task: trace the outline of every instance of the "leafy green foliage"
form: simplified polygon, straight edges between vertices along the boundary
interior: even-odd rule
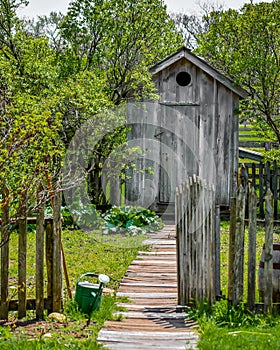
[[[242,109],[246,111],[245,116],[251,123],[255,123],[261,134],[266,136],[266,140],[272,140],[280,142],[279,97],[280,89],[280,72],[279,68],[280,48],[279,40],[280,36],[280,1],[274,1],[270,3],[263,2],[256,4],[245,4],[240,11],[234,10],[212,12],[208,15],[207,19],[209,26],[208,30],[200,35],[199,41],[199,45],[196,52],[206,58],[215,67],[229,76],[237,83],[247,89],[249,93],[249,98],[242,105]]]
[[[127,232],[132,235],[139,233],[152,232],[160,229],[164,226],[161,220],[153,211],[140,207],[126,206],[122,207],[118,207],[114,206],[114,207],[106,212],[103,216],[103,218],[107,223],[106,228],[105,226],[104,231],[108,233],[109,231],[114,232]]]
[[[98,67],[106,72],[108,92],[112,101],[116,104],[129,97],[140,98],[151,94],[154,90],[148,70],[150,66],[182,46],[183,40],[176,30],[174,23],[167,14],[165,5],[162,0],[155,0],[151,1],[145,0],[138,1],[100,0],[92,1],[82,0],[71,2],[66,16],[61,25],[61,32],[69,47],[69,53],[75,63],[72,67],[78,70],[90,69]]]

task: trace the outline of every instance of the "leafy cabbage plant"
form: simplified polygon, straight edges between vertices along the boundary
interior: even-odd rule
[[[157,216],[155,212],[145,208],[137,206],[114,206],[105,212],[102,216],[106,223],[105,227],[103,227],[103,233],[109,233],[113,232],[118,233],[127,233],[133,235],[149,232],[153,232],[158,230],[163,227],[163,223],[161,219]]]

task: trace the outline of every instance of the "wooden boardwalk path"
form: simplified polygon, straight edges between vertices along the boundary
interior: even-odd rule
[[[196,324],[190,320],[186,320],[184,312],[177,304],[177,280],[175,226],[171,225],[158,232],[150,235],[150,238],[144,242],[152,246],[151,252],[139,252],[138,256],[131,264],[122,280],[117,295],[129,297],[132,303],[125,303],[119,304],[126,308],[122,321],[107,321],[104,326],[100,331],[98,337],[98,341],[104,344],[105,348],[109,349],[126,350],[124,349],[137,350],[149,350],[153,349],[160,350],[196,349],[196,344],[199,337],[193,328]]]

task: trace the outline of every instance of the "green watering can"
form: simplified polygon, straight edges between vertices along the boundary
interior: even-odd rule
[[[92,272],[88,272],[81,275],[76,284],[76,288],[75,301],[77,302],[78,306],[81,311],[89,316],[89,320],[86,323],[89,324],[92,311],[99,309],[102,295],[103,286],[109,282],[109,276],[102,274],[98,275]],[[86,276],[93,277],[98,279],[100,283],[92,283],[87,281],[83,281]]]

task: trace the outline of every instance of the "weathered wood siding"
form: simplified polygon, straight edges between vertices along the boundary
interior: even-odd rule
[[[155,173],[149,180],[155,194],[155,201],[164,202],[174,202],[175,190],[187,177],[195,174],[210,183],[214,183],[217,193],[216,200],[219,205],[229,205],[230,193],[235,186],[238,162],[238,118],[234,112],[238,107],[240,96],[219,80],[215,74],[212,75],[207,71],[184,58],[167,65],[163,69],[156,72],[153,77],[160,97],[159,101],[148,103],[145,112],[140,109],[137,113],[131,112],[127,122],[132,122],[133,126],[129,136],[129,140],[139,140],[138,144],[147,150],[147,140],[159,142],[151,147],[155,157],[151,163],[155,168]],[[130,181],[138,195],[145,192],[138,182],[145,184],[145,175],[135,175]],[[191,77],[191,82],[186,86],[180,86],[176,80],[177,75],[181,72],[188,72]],[[143,167],[150,155],[142,158],[143,165],[138,162],[138,166]]]
[[[163,127],[172,130],[174,125],[180,136],[187,147],[174,147],[174,140],[169,134],[165,135],[164,143],[171,145],[173,151],[179,156],[186,168],[188,176],[195,174],[205,179],[211,173],[209,167],[210,163],[209,156],[211,152],[215,161],[217,198],[217,202],[222,205],[228,205],[234,177],[237,172],[238,150],[238,118],[233,111],[238,108],[239,98],[236,94],[198,67],[183,59],[164,70],[154,77],[160,96],[160,103],[166,103],[165,112],[158,116]],[[166,192],[166,188],[174,193],[174,188],[181,183],[185,175],[178,166],[171,164],[173,171],[169,181],[173,184],[169,185],[160,179],[161,191]],[[192,79],[188,86],[179,86],[176,81],[176,75],[183,71],[189,72]],[[165,158],[162,154],[161,164],[165,164]],[[162,193],[159,199],[166,199]],[[188,154],[182,154],[182,150]]]

